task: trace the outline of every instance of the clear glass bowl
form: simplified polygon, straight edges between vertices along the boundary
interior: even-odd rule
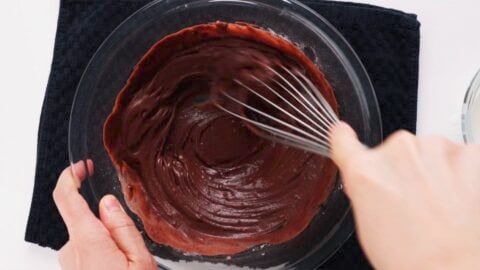
[[[332,85],[338,102],[341,118],[350,124],[358,133],[359,138],[367,145],[375,145],[382,140],[380,116],[375,95],[368,76],[357,56],[341,35],[324,19],[313,11],[299,2],[287,0],[165,0],[152,2],[125,20],[102,44],[89,63],[78,86],[70,118],[69,153],[71,162],[94,160],[96,172],[85,181],[89,184],[82,186],[82,192],[96,212],[99,199],[106,194],[112,194],[118,197],[126,209],[117,174],[105,150],[102,138],[104,121],[111,111],[117,94],[124,85],[134,66],[154,43],[167,35],[193,25],[217,21],[235,22],[240,21],[250,23],[274,32],[297,44],[318,66]],[[220,256],[210,257],[186,254],[172,248],[156,244],[144,234],[146,244],[159,263],[159,268],[170,269],[233,269],[237,267],[289,269],[314,269],[320,265],[339,249],[353,231],[353,224],[348,200],[342,191],[341,180],[337,179],[335,187],[306,230],[297,237],[284,244],[270,246],[262,245],[232,256]],[[140,231],[143,231],[142,223],[133,213],[129,212]]]
[[[480,143],[480,70],[479,70],[472,81],[468,90],[465,97],[464,102],[462,113],[462,125],[463,137],[465,142],[471,144],[476,143]]]

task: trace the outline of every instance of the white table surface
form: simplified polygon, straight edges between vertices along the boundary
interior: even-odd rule
[[[0,269],[58,269],[55,251],[27,243],[23,240],[33,187],[36,151],[37,132],[42,103],[47,83],[52,57],[59,4],[59,0],[0,0],[0,209],[3,218],[0,222]],[[477,69],[480,68],[480,20],[478,16],[480,0],[362,0],[358,1],[399,9],[417,14],[422,24],[421,31],[421,46],[418,109],[418,135],[440,134],[456,141],[461,141],[460,115],[464,94]]]

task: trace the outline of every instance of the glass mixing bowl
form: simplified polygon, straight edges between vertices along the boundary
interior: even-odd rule
[[[94,160],[95,172],[81,189],[95,212],[99,199],[106,194],[112,194],[118,197],[126,209],[117,174],[105,150],[102,138],[104,121],[112,110],[115,98],[124,85],[134,66],[153,44],[167,35],[193,25],[217,21],[235,22],[240,21],[253,24],[282,36],[296,44],[322,70],[333,87],[338,103],[341,118],[352,126],[366,145],[374,145],[380,142],[382,137],[379,111],[375,95],[368,76],[357,56],[341,35],[323,18],[301,3],[289,0],[164,0],[152,2],[128,18],[107,38],[94,55],[84,73],[78,86],[70,118],[69,153],[71,162]],[[188,254],[153,242],[144,234],[146,244],[159,263],[160,269],[232,269],[236,267],[288,269],[315,269],[339,249],[354,229],[348,200],[342,191],[342,186],[338,178],[335,187],[308,227],[300,235],[284,244],[276,245],[261,245],[239,254],[228,256],[215,256],[211,257]],[[139,230],[143,232],[142,222],[129,211]]]
[[[462,128],[464,141],[469,144],[480,143],[480,70],[479,70],[472,81],[468,90],[465,97],[464,102],[462,113]]]

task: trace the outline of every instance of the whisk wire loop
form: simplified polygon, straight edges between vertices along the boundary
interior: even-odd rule
[[[221,101],[217,105],[220,109],[233,116],[255,126],[265,133],[264,135],[273,140],[289,146],[328,157],[330,153],[329,133],[332,126],[339,121],[337,114],[313,82],[298,70],[293,70],[281,65],[281,70],[277,70],[267,65],[263,65],[275,76],[270,79],[273,85],[267,83],[255,75],[251,75],[252,79],[258,83],[266,92],[259,91],[237,79],[233,81],[275,111],[271,112],[230,95],[226,90],[220,94],[241,108],[241,111],[249,111],[264,118],[252,117],[245,113],[240,113],[227,108]],[[273,94],[278,100],[269,98],[268,92]]]

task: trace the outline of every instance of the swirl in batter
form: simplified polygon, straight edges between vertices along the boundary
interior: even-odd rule
[[[276,244],[286,242],[302,232],[317,212],[318,208],[326,199],[335,181],[336,169],[332,162],[326,158],[288,147],[263,138],[251,127],[220,110],[211,100],[212,93],[220,91],[240,92],[239,86],[234,83],[234,78],[253,85],[252,74],[262,79],[272,75],[263,66],[284,65],[300,69],[318,88],[335,109],[336,103],[331,88],[318,68],[294,45],[282,38],[250,25],[217,22],[188,28],[166,37],[155,44],[135,67],[125,86],[118,96],[113,110],[104,125],[104,142],[109,155],[119,173],[124,195],[129,207],[141,218],[148,236],[154,241],[185,252],[207,255],[235,254],[260,244]]]

